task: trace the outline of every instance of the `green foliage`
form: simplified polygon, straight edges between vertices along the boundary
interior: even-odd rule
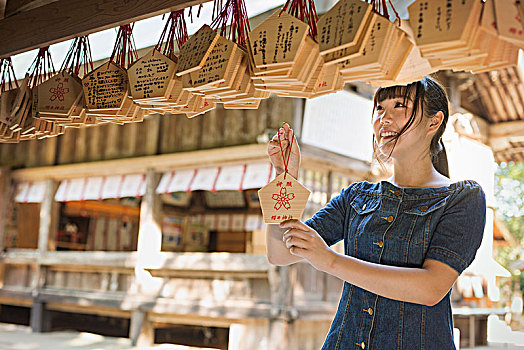
[[[509,163],[501,163],[498,168],[495,175],[495,195],[497,202],[497,214],[500,216],[515,239],[517,246],[511,247],[503,247],[498,250],[498,259],[501,264],[506,266],[512,261],[524,258],[519,254],[523,246],[524,240],[524,164],[520,162],[517,163],[511,162]]]

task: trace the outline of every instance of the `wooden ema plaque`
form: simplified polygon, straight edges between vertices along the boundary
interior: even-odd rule
[[[471,71],[474,73],[484,72],[518,64],[518,47],[509,41],[506,40],[499,36],[497,29],[497,24],[495,14],[495,6],[493,1],[488,1],[484,6],[482,12],[478,36],[476,40],[481,43],[485,52],[487,52],[487,57],[481,63],[474,67],[471,67]],[[521,3],[520,9],[523,5]]]
[[[194,106],[193,107],[191,112],[186,112],[186,117],[191,118],[192,118],[205,113],[215,108],[216,108],[216,102],[211,101],[210,99],[202,98],[198,98]]]
[[[0,94],[0,113],[2,120],[0,123],[0,141],[8,143],[18,143],[22,138],[22,131],[26,129],[25,125],[33,119],[31,115],[32,93],[28,86],[28,79],[26,76],[20,83],[18,88],[6,91]]]
[[[33,111],[35,117],[41,117],[47,119],[58,119],[69,118],[82,97],[83,93],[81,80],[77,77],[70,74],[64,71],[59,73],[33,89],[33,105],[37,108]]]
[[[457,0],[437,1],[417,0],[408,7],[410,21],[414,34],[414,40],[418,46],[427,46],[440,47],[444,46],[464,44],[469,33],[467,26],[471,24],[476,11],[475,10],[480,8],[480,2],[475,0]]]
[[[246,93],[248,89],[251,84],[251,78],[247,70],[247,59],[244,55],[244,59],[241,60],[236,71],[234,78],[230,80],[230,84],[226,84],[226,82],[222,82],[214,85],[214,87],[206,90],[201,90],[206,97],[222,98],[235,97]]]
[[[236,52],[239,50],[237,45],[233,42],[219,35],[215,44],[202,67],[199,69],[189,74],[191,78],[193,87],[198,87],[210,84],[220,83],[225,81],[234,77],[232,69],[234,69],[233,65],[237,60],[231,60],[232,56],[237,56]]]
[[[362,32],[359,36],[358,41],[353,45],[348,46],[339,48],[334,51],[327,52],[322,53],[326,64],[331,64],[340,62],[349,59],[359,57],[363,53],[366,44],[369,39],[377,15],[373,13],[367,17],[366,22],[361,24]]]
[[[378,79],[371,80],[370,83],[375,86],[405,85],[418,80],[422,79],[423,76],[430,74],[436,71],[436,69],[432,67],[427,59],[422,57],[418,48],[414,43],[412,37],[413,33],[408,21],[402,21],[401,24],[402,31],[405,33],[398,51],[401,55],[403,49],[405,57],[402,58],[402,61],[397,64],[398,71],[394,80]],[[344,68],[341,67],[341,71],[344,71]],[[403,48],[407,46],[407,50]]]
[[[346,48],[349,48],[361,45],[363,36],[369,24],[367,24],[373,6],[360,0],[340,0],[332,8],[319,18],[317,25],[318,35],[318,41],[321,53],[323,55]]]
[[[372,79],[379,79],[383,80],[395,78],[408,54],[411,44],[402,31],[393,23],[386,18],[373,12],[371,16],[375,17],[369,38],[365,44],[363,52],[355,58],[346,60],[339,65],[339,66],[345,82],[359,80],[368,81]],[[403,43],[404,43],[408,44],[407,48]]]
[[[180,50],[179,60],[176,72],[179,76],[201,68],[214,46],[219,36],[210,26],[204,25],[184,43]]]
[[[324,60],[320,54],[318,45],[310,36],[306,36],[302,45],[296,56],[298,58],[290,65],[270,67],[266,69],[255,68],[255,75],[252,80],[255,87],[262,90],[274,92],[281,96],[292,97],[308,97],[314,94],[315,88],[324,64]]]
[[[19,92],[19,87],[14,89],[5,91],[0,94],[0,122],[6,125],[10,128],[13,124],[15,122],[11,114],[15,100]]]
[[[519,47],[524,47],[524,35],[523,22],[524,18],[519,17],[523,4],[519,4],[514,0],[493,0],[485,4],[485,7],[490,6],[494,6],[494,10],[498,35],[503,39],[510,42]]]
[[[285,11],[279,16],[280,10],[278,10],[249,33],[249,41],[254,63],[257,68],[263,67],[285,65],[296,61],[298,52],[303,44],[309,28],[307,24],[292,16]]]
[[[258,191],[258,193],[265,223],[279,223],[286,220],[293,219],[300,220],[308,199],[311,192],[289,174],[282,173],[268,184]]]
[[[124,69],[112,62],[103,64],[99,67],[91,72],[82,79],[82,83],[88,109],[101,110],[119,109],[128,93],[128,81],[127,74]]]
[[[419,16],[412,21],[415,39],[423,57],[427,59],[434,69],[451,69],[455,71],[466,70],[477,72],[501,68],[513,64],[517,61],[515,44],[518,40],[519,35],[524,34],[518,16],[520,7],[512,3],[503,1],[489,1],[485,3],[473,1],[455,1],[449,0],[446,6],[445,26],[439,25],[443,18],[442,14],[436,19],[430,18],[424,25],[427,13],[433,14],[442,10],[435,3],[416,2],[409,7],[410,16]],[[494,28],[506,26],[507,30],[501,29],[513,36],[512,41]],[[497,18],[497,10],[500,6],[504,18]],[[438,36],[438,41],[433,40]]]
[[[128,69],[128,77],[132,96],[134,101],[139,102],[142,100],[163,100],[167,99],[171,82],[175,73],[177,64],[172,60],[158,51],[152,50],[131,65]]]

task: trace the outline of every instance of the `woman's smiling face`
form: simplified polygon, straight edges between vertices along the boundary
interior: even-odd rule
[[[424,118],[421,118],[421,108],[418,108],[417,114],[412,124],[403,133],[402,130],[409,120],[413,112],[414,105],[413,99],[409,97],[400,96],[385,99],[377,103],[373,117],[373,128],[379,154],[388,157],[396,158],[404,154],[409,151],[413,151],[421,146],[424,135],[424,128],[419,125]],[[400,131],[403,134],[399,135]]]

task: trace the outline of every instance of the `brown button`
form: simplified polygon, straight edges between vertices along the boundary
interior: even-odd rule
[[[362,210],[365,210],[367,206],[365,203],[362,208]]]
[[[361,343],[357,343],[355,344],[363,349],[365,349],[365,343],[363,342]]]
[[[383,246],[383,241],[382,240],[378,242],[373,242],[373,244],[378,245],[381,249]]]
[[[362,310],[366,312],[370,315],[374,314],[373,313],[373,309],[371,308],[367,308],[369,309],[364,309]]]
[[[419,209],[422,211],[427,211],[428,209],[428,207],[424,205],[425,206],[423,206]]]
[[[398,196],[402,193],[401,192],[400,190],[394,190],[396,191],[390,190],[394,195]]]
[[[393,216],[389,216],[388,218],[387,216],[387,220],[390,224],[393,220]]]

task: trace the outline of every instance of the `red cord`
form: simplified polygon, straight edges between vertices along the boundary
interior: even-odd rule
[[[289,149],[287,163],[286,161],[282,147],[280,136],[280,133],[278,133],[279,146],[280,146],[282,156],[285,169],[284,179],[285,179],[288,172],[288,165],[290,158],[291,153],[291,149],[294,139],[294,131],[292,131],[292,136],[291,141],[289,145]]]

